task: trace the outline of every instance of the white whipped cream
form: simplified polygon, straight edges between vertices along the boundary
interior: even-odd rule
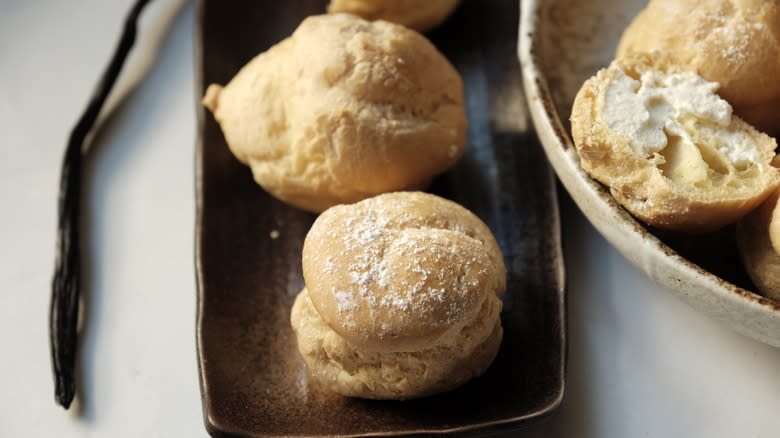
[[[717,82],[709,82],[692,72],[666,74],[650,71],[643,74],[637,81],[618,68],[614,79],[608,86],[601,117],[610,129],[628,136],[632,148],[648,157],[664,149],[668,141],[667,135],[680,137],[683,143],[695,147],[695,143],[684,127],[684,121],[693,118],[701,122],[697,128],[701,137],[707,138],[707,142],[714,142],[718,150],[734,165],[759,162],[759,151],[751,145],[750,137],[729,127],[732,113],[732,107],[715,93],[719,86]]]

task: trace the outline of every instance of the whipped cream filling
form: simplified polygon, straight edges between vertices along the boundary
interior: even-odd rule
[[[695,148],[696,144],[690,133],[691,122],[696,121],[697,137],[714,146],[735,166],[758,162],[761,154],[753,145],[748,135],[730,127],[732,107],[716,94],[719,84],[705,80],[693,72],[666,74],[652,71],[644,72],[639,80],[634,79],[618,68],[615,77],[607,87],[601,119],[612,130],[627,136],[633,148],[648,158],[668,146],[669,136],[679,137],[683,144]]]

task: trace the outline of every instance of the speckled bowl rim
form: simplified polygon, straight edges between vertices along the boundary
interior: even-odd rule
[[[589,177],[581,167],[573,143],[557,111],[545,76],[538,61],[536,33],[539,16],[539,5],[544,0],[521,0],[521,17],[518,49],[527,101],[537,133],[547,156],[559,179],[588,219],[607,240],[626,258],[649,276],[677,293],[692,306],[731,326],[734,330],[764,343],[780,348],[780,305],[776,302],[730,283],[688,261],[648,231],[619,205],[604,187]]]

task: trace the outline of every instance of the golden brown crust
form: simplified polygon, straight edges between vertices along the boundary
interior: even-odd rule
[[[778,199],[780,195],[780,188],[771,195],[756,209],[745,217],[738,223],[737,232],[737,241],[744,266],[756,286],[768,297],[780,301],[780,203]],[[774,161],[775,167],[780,167],[780,154]]]
[[[748,273],[759,290],[767,296],[776,300],[780,300],[780,253],[770,238],[770,228],[774,225],[775,229],[780,221],[780,208],[778,208],[778,192],[775,192],[758,208],[745,217],[738,225],[738,243],[743,262]]]
[[[770,222],[769,229],[770,240],[772,247],[777,254],[780,254],[780,203],[775,203],[777,204],[773,210]],[[780,168],[780,155],[777,155],[773,161],[773,167]],[[775,192],[775,195],[778,195],[778,192]],[[780,186],[777,190],[780,191]]]
[[[780,5],[777,1],[755,0],[651,0],[647,7],[637,16],[623,34],[617,52],[617,57],[621,58],[631,53],[661,50],[668,52],[672,62],[692,68],[705,79],[720,83],[719,94],[733,105],[738,115],[764,132],[776,135],[780,134],[780,112],[777,105],[780,95]]]
[[[449,168],[462,154],[467,129],[462,82],[458,73],[446,59],[426,38],[402,26],[382,21],[370,22],[348,14],[332,14],[306,18],[292,36],[251,60],[224,88],[210,86],[203,103],[213,111],[231,150],[238,159],[251,167],[256,181],[274,196],[300,208],[318,212],[336,204],[353,202],[387,191],[421,188],[435,175]]]
[[[668,62],[663,54],[657,52],[649,54],[635,54],[617,61],[586,82],[576,96],[571,117],[573,138],[584,170],[608,187],[617,201],[638,218],[649,224],[660,228],[691,231],[708,231],[736,221],[764,200],[778,184],[778,171],[769,165],[777,144],[773,139],[759,132],[737,117],[732,117],[727,130],[746,134],[758,150],[759,162],[748,166],[735,166],[705,137],[698,137],[697,151],[689,152],[706,178],[691,184],[677,178],[684,177],[685,167],[679,164],[675,142],[668,137],[668,146],[650,158],[631,147],[629,137],[611,130],[602,119],[606,90],[620,70],[638,81],[643,72],[654,71],[666,74],[681,73],[682,69]]]
[[[418,192],[397,192],[377,196],[354,204],[336,206],[323,213],[314,223],[306,238],[303,249],[303,275],[314,305],[324,320],[341,336],[363,350],[388,352],[417,350],[431,344],[472,317],[487,296],[501,294],[506,288],[505,270],[500,250],[489,229],[473,214],[458,204],[430,194]]]
[[[291,314],[291,322],[296,334],[299,351],[307,364],[310,378],[332,391],[347,396],[375,399],[408,399],[422,397],[453,389],[484,372],[494,359],[500,346],[503,332],[498,316],[501,308],[501,301],[495,295],[485,301],[476,318],[457,332],[440,342],[417,351],[403,352],[368,352],[358,348],[333,331],[321,317],[312,304],[308,292],[305,288],[296,299]]]
[[[395,192],[328,209],[317,219],[306,238],[303,250],[303,271],[306,287],[297,298],[290,317],[300,352],[309,368],[311,378],[330,389],[344,395],[369,398],[400,399],[420,397],[451,389],[484,372],[495,356],[502,338],[500,315],[502,305],[499,296],[506,289],[506,272],[500,250],[488,228],[474,215],[455,203],[429,194],[417,192]]]
[[[332,0],[328,6],[328,13],[335,13],[341,12],[354,14],[369,20],[384,20],[400,24],[421,32],[425,32],[441,24],[456,8],[461,0]]]

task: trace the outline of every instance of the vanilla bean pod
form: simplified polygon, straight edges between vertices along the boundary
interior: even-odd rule
[[[62,163],[58,201],[58,222],[55,266],[50,307],[50,345],[55,386],[55,400],[67,410],[75,395],[75,367],[78,338],[79,301],[81,289],[81,278],[79,228],[83,149],[84,142],[95,124],[102,108],[119,75],[136,38],[139,14],[150,0],[138,0],[133,6],[125,20],[123,32],[113,55],[84,112],[71,132]]]

